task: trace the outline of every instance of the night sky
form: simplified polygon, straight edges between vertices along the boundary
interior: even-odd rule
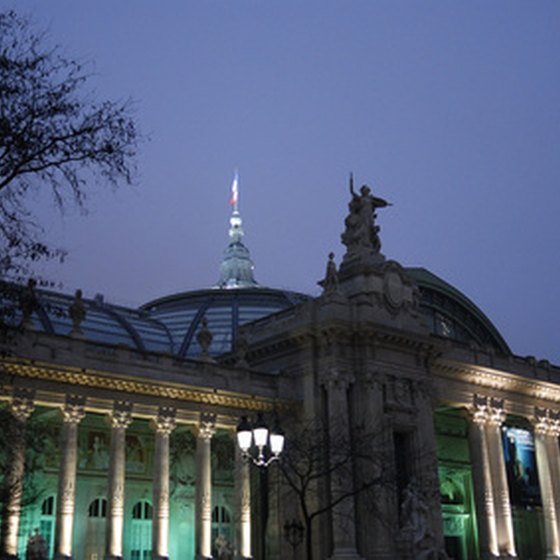
[[[66,263],[41,270],[69,291],[82,287],[88,297],[102,292],[108,301],[133,306],[164,295],[214,285],[228,231],[230,187],[235,167],[240,172],[240,210],[260,284],[316,294],[331,249],[339,263],[344,249],[339,240],[348,203],[348,173],[354,171],[357,186],[366,183],[394,205],[379,212],[383,254],[407,266],[424,266],[462,291],[484,311],[516,353],[560,363],[560,227],[560,2],[556,1],[321,1],[226,0],[220,1],[74,0],[0,1],[0,6],[27,14],[70,56],[92,61],[90,87],[97,99],[133,98],[139,126],[150,139],[140,147],[138,185],[115,192],[92,185],[87,216],[71,210],[63,217],[42,196],[33,202],[45,226],[47,239],[70,251]]]

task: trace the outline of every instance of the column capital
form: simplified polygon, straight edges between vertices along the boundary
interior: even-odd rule
[[[385,375],[376,368],[369,368],[364,374],[363,378],[365,387],[368,389],[373,390],[379,389],[382,387],[385,380]]]
[[[557,411],[549,409],[542,409],[538,407],[535,407],[535,414],[532,420],[535,432],[538,434],[554,436],[556,437],[560,435],[560,411]]]
[[[473,421],[478,424],[485,424],[499,427],[505,421],[506,415],[504,407],[504,400],[482,395],[474,394],[473,397],[473,404],[471,410]]]
[[[212,413],[201,413],[199,422],[198,427],[198,437],[205,439],[211,439],[216,431],[216,414]]]
[[[321,372],[319,376],[319,383],[328,390],[347,390],[350,385],[354,383],[355,379],[352,373],[333,367],[334,368],[329,368]]]
[[[155,430],[157,434],[158,433],[169,436],[175,427],[176,423],[176,410],[172,408],[168,407],[160,407],[158,412],[158,416],[152,420],[152,426]]]
[[[83,397],[72,395],[67,395],[65,405],[61,407],[61,411],[64,423],[78,424],[82,420],[85,415],[85,397]]]
[[[9,407],[11,413],[18,421],[25,422],[30,417],[34,410],[35,406],[33,400],[34,392],[30,390],[17,390],[14,395]]]
[[[132,421],[132,404],[128,402],[124,401],[115,402],[113,410],[109,417],[111,424],[112,428],[118,428],[125,429],[129,426]]]

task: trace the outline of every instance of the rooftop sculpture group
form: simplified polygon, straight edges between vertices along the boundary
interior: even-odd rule
[[[370,266],[383,262],[384,258],[381,254],[381,244],[379,236],[380,227],[375,222],[377,215],[375,210],[391,205],[385,200],[373,195],[371,190],[367,185],[363,185],[357,194],[354,189],[353,176],[350,175],[350,192],[352,197],[349,204],[349,213],[345,220],[345,230],[341,236],[342,243],[348,248],[341,267],[341,273],[346,269],[353,269],[357,266]]]
[[[356,249],[362,248],[373,249],[373,253],[379,253],[381,248],[381,243],[378,235],[380,228],[375,224],[376,214],[376,209],[385,207],[390,205],[387,201],[372,194],[370,189],[367,185],[363,185],[360,189],[359,195],[354,191],[352,174],[350,180],[350,190],[352,198],[349,204],[349,214],[345,220],[346,229],[342,235],[342,243],[347,246],[349,253]]]

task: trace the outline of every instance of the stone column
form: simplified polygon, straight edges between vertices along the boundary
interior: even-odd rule
[[[25,458],[25,423],[34,410],[33,393],[29,391],[18,391],[10,404],[9,408],[12,418],[10,424],[3,428],[9,430],[9,435],[12,442],[8,454],[7,468],[4,479],[4,504],[2,517],[0,557],[17,560],[18,539],[21,511],[21,505],[23,490],[23,482]]]
[[[495,558],[499,555],[493,488],[485,426],[487,421],[486,398],[482,399],[475,394],[472,412],[472,420],[469,431],[469,441],[473,473],[473,482],[478,523],[481,558],[485,560]]]
[[[237,555],[238,560],[244,560],[252,558],[251,549],[251,497],[250,474],[250,464],[242,455],[236,442],[235,461],[236,507],[237,529]]]
[[[364,375],[359,398],[362,402],[359,422],[364,426],[364,436],[369,439],[369,444],[360,448],[365,454],[365,459],[359,460],[356,464],[358,475],[366,481],[376,477],[382,477],[386,464],[386,451],[392,445],[391,438],[384,419],[383,386],[385,378],[376,368],[370,368]],[[387,560],[394,558],[394,540],[391,527],[398,521],[394,518],[392,505],[394,490],[393,485],[381,483],[375,487],[375,492],[360,493],[357,497],[357,515],[361,518],[360,529],[360,545],[363,550],[368,550],[372,557]]]
[[[537,466],[542,502],[546,542],[546,558],[552,560],[560,557],[560,547],[557,504],[558,498],[558,485],[557,472],[553,467],[558,458],[558,436],[557,421],[552,411],[536,408],[534,421],[535,443]]]
[[[131,412],[132,408],[131,403],[123,402],[117,402],[114,407],[113,411],[109,418],[112,426],[111,433],[108,490],[108,498],[106,552],[106,560],[122,560],[124,516],[125,456],[125,432],[132,420]]]
[[[355,510],[355,503],[352,488],[348,486],[353,484],[353,477],[343,477],[334,472],[331,478],[330,489],[333,501],[345,494],[348,496],[331,509],[333,550],[330,560],[361,560],[356,547]],[[331,443],[331,460],[337,460],[334,455],[339,447],[342,453],[348,453],[351,442],[350,426],[347,395],[348,389],[354,380],[352,375],[336,369],[332,369],[322,375],[321,381],[327,391],[329,431],[329,436]],[[351,470],[351,465],[347,464]]]
[[[158,416],[153,422],[153,426],[156,432],[155,437],[153,480],[153,508],[152,531],[152,560],[168,560],[169,530],[169,437],[175,426],[175,409],[161,407]]]
[[[85,415],[84,407],[85,399],[80,397],[67,397],[66,403],[62,409],[63,422],[61,434],[61,459],[58,486],[58,492],[56,516],[55,555],[56,560],[72,559],[72,537],[75,503],[75,493],[77,462],[77,444],[78,424]]]
[[[560,450],[558,438],[560,437],[560,411],[550,411],[550,429],[546,441],[547,454],[549,461],[549,465],[554,498],[557,523],[557,532],[560,541]],[[557,556],[560,557],[560,552]]]
[[[412,442],[414,446],[413,474],[410,482],[414,487],[414,480],[419,483],[420,496],[428,508],[426,517],[428,522],[427,534],[432,533],[435,548],[440,554],[445,548],[442,521],[443,517],[441,505],[436,436],[434,424],[433,389],[430,381],[422,380],[411,384],[414,404],[416,411],[416,428],[413,432]]]
[[[503,399],[487,398],[487,405],[488,416],[486,424],[486,436],[495,503],[496,523],[500,556],[507,558],[516,556],[512,514],[502,440],[501,427],[506,417]]]
[[[198,427],[196,454],[196,554],[197,560],[203,560],[211,558],[212,500],[211,446],[211,439],[215,432],[216,414],[202,413]]]
[[[497,399],[485,396],[475,395],[473,402],[475,424],[484,426],[483,433],[477,433],[475,426],[473,437],[479,440],[480,456],[477,456],[476,446],[473,445],[475,464],[482,458],[483,472],[475,472],[474,481],[484,487],[483,493],[478,487],[477,499],[484,498],[486,518],[481,520],[482,536],[485,540],[486,554],[490,553],[501,558],[510,558],[516,556],[512,514],[504,456],[501,428],[506,416],[503,399]],[[493,527],[495,526],[495,543]],[[490,498],[493,505],[493,515]]]

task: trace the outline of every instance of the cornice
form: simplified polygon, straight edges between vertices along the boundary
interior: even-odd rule
[[[42,362],[19,359],[5,358],[0,361],[0,370],[8,375],[22,378],[35,379],[67,385],[68,388],[60,390],[76,392],[76,387],[84,387],[134,395],[139,395],[177,400],[192,403],[246,410],[259,411],[270,411],[289,408],[290,402],[286,400],[279,400],[236,393],[219,389],[205,388],[167,382],[163,383],[142,378],[134,378],[130,376],[118,375],[109,372],[90,369],[56,365],[46,362]]]
[[[473,386],[510,393],[532,398],[556,403],[560,403],[560,386],[544,381],[524,378],[515,374],[486,367],[447,360],[438,360],[433,370],[434,376],[463,382]]]
[[[423,352],[431,354],[438,348],[437,342],[430,338],[417,333],[402,330],[368,321],[354,322],[335,318],[312,324],[305,328],[299,327],[295,329],[277,333],[270,337],[259,338],[259,333],[254,338],[250,338],[250,357],[259,361],[270,356],[311,347],[317,345],[329,347],[334,343],[349,344],[354,340],[364,343],[395,348],[405,349],[411,352]]]

